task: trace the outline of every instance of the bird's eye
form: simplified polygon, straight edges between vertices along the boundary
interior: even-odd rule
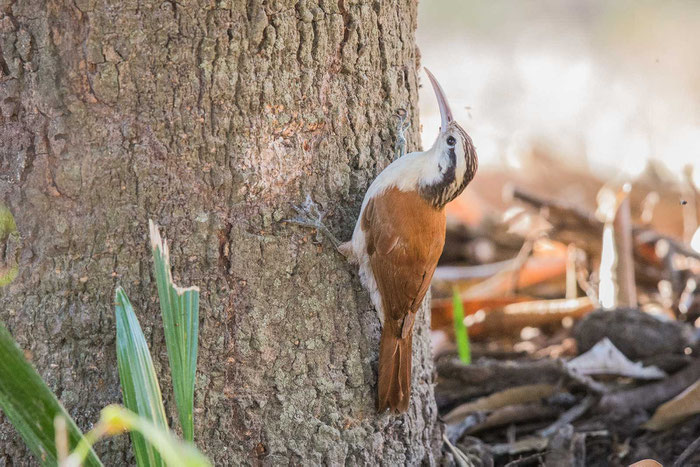
[[[456,142],[455,138],[453,136],[449,136],[447,139],[447,142],[448,146],[453,147],[455,146]]]

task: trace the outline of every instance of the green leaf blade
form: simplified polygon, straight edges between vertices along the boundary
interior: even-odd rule
[[[453,317],[455,337],[458,349],[458,353],[461,361],[466,364],[471,364],[471,357],[470,346],[467,328],[464,323],[464,311],[461,297],[456,286],[453,290]]]
[[[0,385],[0,407],[42,465],[56,465],[58,461],[55,443],[54,419],[58,416],[63,416],[66,421],[69,448],[75,448],[84,437],[72,419],[33,367],[25,359],[23,354],[6,328],[0,322]],[[102,463],[91,448],[83,465],[101,467]]]
[[[158,449],[166,463],[170,467],[212,467],[210,461],[190,442],[180,440],[170,431],[154,424],[149,420],[117,405],[111,405],[104,408],[101,413],[101,423],[107,426],[112,426],[122,429],[128,429],[131,433],[140,432],[151,445]]]
[[[115,309],[117,333],[117,356],[119,372],[125,407],[147,419],[156,426],[166,430],[168,426],[157,377],[147,345],[140,325],[126,294],[122,288],[118,286],[115,296]],[[131,437],[138,466],[164,466],[165,464],[157,450],[138,432],[132,432]]]
[[[194,441],[194,425],[193,421],[194,395],[198,346],[199,316],[199,289],[195,287],[182,288],[175,285],[172,279],[168,247],[167,242],[162,239],[156,225],[149,220],[149,227],[156,280],[172,377],[174,394],[184,438],[189,441]]]

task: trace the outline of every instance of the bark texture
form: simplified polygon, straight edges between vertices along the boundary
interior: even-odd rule
[[[12,248],[19,265],[19,277],[0,291],[0,316],[83,430],[90,427],[105,404],[121,401],[117,372],[112,297],[116,284],[123,285],[136,309],[156,363],[171,424],[177,424],[147,238],[147,219],[158,221],[170,242],[176,283],[202,288],[199,367],[195,397],[195,440],[216,464],[434,464],[439,442],[425,309],[421,314],[414,338],[413,400],[406,416],[375,415],[379,321],[354,271],[327,243],[316,246],[310,233],[280,222],[294,214],[288,203],[303,201],[306,192],[332,212],[327,219],[340,238],[349,238],[366,186],[392,159],[397,108],[405,107],[413,123],[408,148],[418,148],[417,94],[416,2],[329,0],[288,1],[0,0],[0,199],[14,214],[21,240]],[[0,417],[0,466],[33,464],[22,442],[4,418]],[[126,436],[100,443],[96,448],[106,465],[121,465],[133,461]]]

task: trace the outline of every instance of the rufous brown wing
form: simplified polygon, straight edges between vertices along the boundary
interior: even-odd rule
[[[437,209],[423,199],[418,192],[392,188],[369,200],[364,210],[361,226],[366,236],[367,251],[372,269],[381,297],[384,316],[384,324],[380,342],[378,386],[378,409],[381,413],[388,408],[393,412],[405,412],[409,405],[411,386],[413,326],[419,309],[426,294],[444,244],[445,232],[445,215],[443,209]]]

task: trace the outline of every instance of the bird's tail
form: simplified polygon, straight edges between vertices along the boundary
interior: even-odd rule
[[[380,343],[378,378],[378,412],[383,412],[388,408],[395,413],[405,412],[408,408],[409,404],[411,389],[412,355],[412,331],[404,338],[396,336],[392,330],[385,327],[382,332]]]

